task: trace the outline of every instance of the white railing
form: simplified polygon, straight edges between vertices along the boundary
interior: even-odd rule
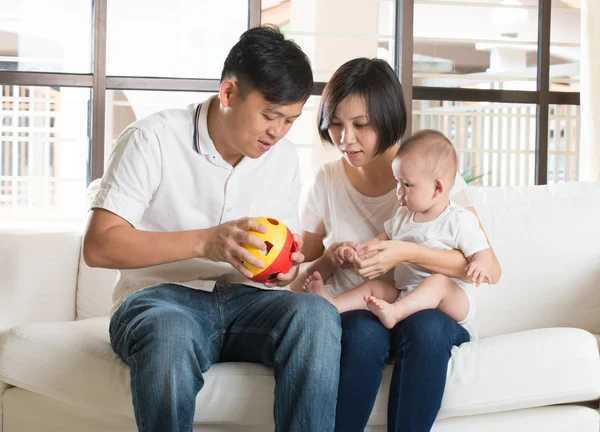
[[[413,111],[413,130],[426,129],[436,129],[447,135],[455,146],[458,156],[458,170],[474,185],[495,186],[533,185],[535,181],[536,111],[535,105],[525,104],[506,104],[482,103],[472,104],[464,102],[439,102],[417,101]],[[580,113],[578,106],[550,106],[549,129],[548,182],[576,181],[578,177]]]
[[[413,113],[413,130],[426,129],[440,130],[449,137],[457,149],[460,173],[473,185],[494,186],[529,185],[534,184],[536,125],[536,106],[528,104],[497,104],[438,102],[416,101]],[[21,214],[31,216],[33,208],[48,217],[63,217],[57,195],[60,188],[81,183],[82,179],[61,175],[57,165],[61,140],[54,123],[58,109],[57,97],[48,87],[45,94],[39,94],[40,87],[22,95],[18,86],[3,86],[0,98],[0,217],[18,218]],[[579,106],[551,106],[549,120],[548,183],[578,180],[580,121]]]

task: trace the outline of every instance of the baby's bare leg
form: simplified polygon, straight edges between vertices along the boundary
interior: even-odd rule
[[[378,298],[375,296],[367,298],[369,309],[378,316],[386,328],[392,328],[395,324],[409,316],[419,311],[427,309],[438,309],[446,314],[458,322],[464,320],[467,316],[469,311],[470,305],[467,295],[464,290],[457,285],[454,281],[443,275],[434,275],[427,278],[413,291],[393,304]]]
[[[376,296],[380,298],[386,299],[391,302],[395,301],[399,293],[397,289],[389,282],[374,280],[368,281],[347,292],[336,297],[332,297],[327,290],[319,274],[316,273],[308,277],[304,285],[304,290],[324,297],[342,313],[346,311],[364,309],[366,305],[365,296]]]

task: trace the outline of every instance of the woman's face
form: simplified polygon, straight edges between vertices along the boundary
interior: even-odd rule
[[[355,167],[363,167],[370,163],[375,157],[378,145],[378,137],[377,133],[372,126],[368,117],[367,105],[362,97],[350,95],[341,101],[337,106],[334,112],[328,131],[330,138],[343,155],[349,164]]]

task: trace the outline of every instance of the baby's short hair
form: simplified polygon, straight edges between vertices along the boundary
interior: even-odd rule
[[[457,158],[455,149],[449,139],[442,133],[438,131],[426,129],[417,132],[401,144],[401,145],[396,155],[397,159],[409,153],[414,153],[430,165],[431,173],[435,178],[441,178],[450,184],[450,188],[453,185],[457,169]]]

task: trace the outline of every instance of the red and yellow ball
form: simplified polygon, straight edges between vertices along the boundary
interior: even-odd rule
[[[258,268],[242,260],[244,266],[250,270],[254,276],[250,279],[254,281],[263,283],[269,281],[277,279],[277,273],[287,273],[292,266],[291,254],[296,251],[296,245],[291,232],[284,223],[274,218],[264,217],[255,217],[256,221],[267,228],[267,232],[263,233],[254,231],[250,232],[265,243],[267,247],[266,251],[262,251],[258,248],[250,244],[242,243],[242,246],[246,248],[251,254],[263,262],[265,268]]]

